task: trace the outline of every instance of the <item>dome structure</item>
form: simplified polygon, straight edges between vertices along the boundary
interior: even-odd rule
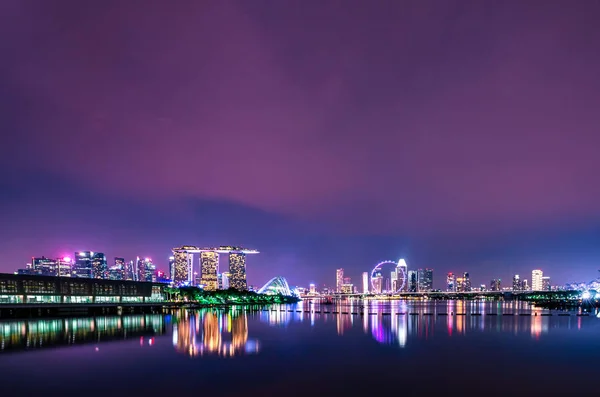
[[[297,290],[290,288],[290,287],[287,281],[284,277],[278,276],[268,281],[263,287],[259,289],[258,293],[269,295],[297,296]]]

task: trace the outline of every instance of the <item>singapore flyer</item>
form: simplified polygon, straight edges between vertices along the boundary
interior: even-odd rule
[[[400,259],[399,261],[386,260],[378,263],[372,270],[370,279],[372,292],[377,294],[380,293],[397,293],[402,291],[405,289],[407,280],[407,265],[404,259]]]

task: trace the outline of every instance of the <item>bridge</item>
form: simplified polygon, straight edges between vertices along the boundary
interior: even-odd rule
[[[351,298],[370,299],[377,300],[416,299],[420,298],[449,300],[452,299],[468,299],[487,298],[511,300],[513,299],[528,300],[574,300],[581,299],[582,295],[582,291],[478,291],[460,292],[437,291],[433,292],[408,292],[384,294],[366,294],[362,293],[352,294],[345,294],[337,293],[328,295],[314,296],[303,296],[302,299],[332,299],[341,300]]]

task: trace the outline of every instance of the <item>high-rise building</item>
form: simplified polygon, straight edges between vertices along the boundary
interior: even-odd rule
[[[344,283],[344,269],[342,268],[338,269],[336,269],[336,291],[337,293],[341,293],[342,286]]]
[[[490,283],[490,291],[501,291],[501,279],[492,279]]]
[[[175,275],[175,258],[174,256],[170,256],[169,259],[169,272],[170,280],[173,280]]]
[[[373,282],[373,290],[372,292],[376,294],[382,294],[383,280],[382,272],[378,271],[374,273]]]
[[[542,277],[543,279],[543,274],[542,270],[537,269],[532,271],[532,290],[535,291],[539,291],[543,290],[543,284]]]
[[[69,256],[61,258],[56,259],[57,271],[57,275],[61,277],[71,277],[72,271],[72,260]]]
[[[341,293],[344,294],[352,294],[354,291],[353,284],[343,284],[342,286]]]
[[[522,291],[523,289],[522,281],[520,280],[520,276],[517,274],[513,276],[513,280],[512,289],[514,291]]]
[[[549,291],[551,290],[551,286],[550,277],[546,276],[545,276],[543,277],[542,278],[542,290],[545,291]]]
[[[397,281],[397,287],[394,292],[398,291],[403,292],[408,289],[408,280],[407,282],[408,275],[408,271],[406,261],[403,259],[399,259],[396,267]]]
[[[363,290],[363,294],[368,294],[369,292],[369,273],[367,272],[363,272],[362,275]]]
[[[463,277],[457,277],[455,280],[455,291],[458,292],[465,292],[464,287],[465,289],[465,281]]]
[[[123,280],[127,278],[125,278],[126,264],[124,258],[120,258],[116,257],[114,259],[114,265],[109,268],[109,279],[114,280]]]
[[[218,289],[218,282],[217,277],[219,270],[219,253],[212,251],[205,251],[200,253],[200,284],[204,285],[204,290],[209,291],[214,291]]]
[[[32,258],[31,269],[32,267],[32,274],[47,276],[57,276],[57,265],[56,260],[47,258],[43,256],[39,258]]]
[[[143,279],[139,281],[152,282],[156,282],[156,267],[153,263],[151,258],[145,258],[144,261],[144,268]]]
[[[97,252],[93,252],[91,258],[93,273],[93,277],[99,279],[108,279],[108,266],[107,259],[104,253]]]
[[[386,284],[384,290],[384,292],[390,292],[394,293],[398,290],[399,286],[398,281],[398,275],[396,270],[392,270],[390,274],[390,279],[388,280],[385,280]],[[389,281],[391,281],[391,286],[389,282]]]
[[[246,274],[246,254],[239,252],[233,252],[229,254],[229,259],[230,287],[240,291],[244,291],[248,289],[247,285]]]
[[[455,292],[456,288],[455,283],[456,279],[455,275],[451,272],[447,274],[446,291],[451,292]]]
[[[417,274],[418,292],[428,292],[432,291],[433,287],[433,270],[428,268],[424,269],[418,269]]]
[[[408,271],[408,292],[417,292],[418,290],[418,271],[413,270],[409,270],[411,271]]]
[[[126,262],[125,266],[124,277],[125,280],[134,280],[134,278],[136,274],[135,268],[135,264],[133,260],[128,261],[130,262]]]
[[[218,273],[218,289],[221,290],[226,290],[230,288],[229,281],[229,274],[228,272]]]
[[[523,279],[522,282],[522,290],[525,291],[529,291],[530,289],[528,282],[528,280],[527,279]]]
[[[74,263],[72,269],[72,273],[73,277],[88,278],[93,278],[93,274],[92,257],[95,253],[88,251],[75,252]]]
[[[470,292],[471,290],[471,283],[470,276],[468,272],[464,272],[463,275],[463,292]]]
[[[313,295],[317,294],[316,293],[316,287],[314,283],[310,283],[312,284],[309,284],[309,293]]]
[[[173,251],[174,263],[173,267],[174,271],[172,278],[173,283],[176,285],[191,285],[193,278],[192,266],[193,260],[193,253],[190,253],[184,250],[186,248],[182,246],[182,249],[174,249]]]

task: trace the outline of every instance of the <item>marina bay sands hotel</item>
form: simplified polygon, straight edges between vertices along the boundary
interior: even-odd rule
[[[247,249],[231,246],[225,246],[206,248],[201,248],[194,246],[184,246],[172,249],[173,255],[170,259],[170,268],[173,281],[176,285],[192,285],[197,284],[196,275],[199,275],[199,284],[203,285],[205,290],[210,291],[221,289],[233,288],[239,290],[247,290],[246,269],[246,255],[259,253],[257,250]],[[229,257],[229,272],[219,273],[219,258],[220,254],[227,254]],[[194,272],[194,254],[198,254],[199,260],[199,272]]]

